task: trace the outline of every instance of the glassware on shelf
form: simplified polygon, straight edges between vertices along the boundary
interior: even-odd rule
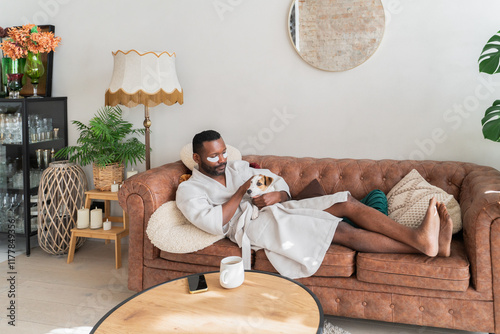
[[[3,143],[6,144],[11,144],[12,142],[11,136],[12,126],[12,119],[11,115],[6,115],[4,121],[4,134]]]
[[[33,188],[34,188],[38,187],[40,182],[42,171],[37,169],[31,169],[30,172],[30,187]]]
[[[2,113],[0,113],[0,144],[4,144],[3,143],[5,139],[6,131],[6,114]]]
[[[1,191],[7,188],[7,164],[6,151],[6,147],[2,145],[0,145],[0,191]]]
[[[6,168],[7,174],[6,172],[7,182],[7,188],[12,188],[13,186],[13,177],[16,171],[15,163],[10,159],[9,158],[7,165],[6,164]]]
[[[37,136],[36,126],[37,124],[38,115],[29,115],[28,120],[29,133],[30,143],[34,143],[38,141]]]
[[[18,144],[22,143],[22,115],[18,112],[14,114],[0,114],[0,144]]]
[[[22,142],[22,118],[21,114],[18,112],[12,116],[12,133],[11,135],[12,139],[12,143],[17,144],[23,143]]]
[[[16,220],[15,225],[15,229],[16,233],[23,233],[24,231],[24,195],[20,195],[15,205],[15,212],[18,212],[15,214]]]
[[[51,156],[50,151],[51,150],[47,149],[43,151],[43,155],[44,169],[49,167],[49,165],[51,161]]]
[[[33,143],[42,141],[51,140],[58,137],[58,133],[59,129],[57,128],[53,128],[53,118],[41,118],[37,115],[30,115],[28,120],[29,124],[29,132],[30,142]]]
[[[33,217],[31,219],[31,231],[37,231],[37,216]]]
[[[14,174],[13,179],[13,188],[16,189],[22,189],[23,187],[23,175],[22,171],[18,171]]]
[[[36,158],[37,162],[38,170],[42,170],[43,166],[43,150],[41,149],[37,149],[36,152]]]
[[[6,203],[6,197],[8,194],[4,192],[5,193],[0,193],[0,232],[6,232],[7,230],[7,220],[6,211],[4,208],[4,203]]]

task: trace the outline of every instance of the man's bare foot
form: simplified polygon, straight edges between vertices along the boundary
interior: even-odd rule
[[[420,247],[417,247],[421,252],[431,257],[438,255],[439,249],[440,218],[438,214],[437,207],[437,201],[434,196],[429,202],[429,206],[421,224],[417,229],[417,237],[418,243]]]
[[[437,206],[438,214],[440,218],[439,246],[438,256],[446,257],[450,256],[451,250],[451,243],[453,227],[453,222],[444,204],[438,201]]]

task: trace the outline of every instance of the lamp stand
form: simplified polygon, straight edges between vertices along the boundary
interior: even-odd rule
[[[146,170],[150,170],[150,130],[151,122],[149,116],[149,110],[147,105],[145,105],[145,119],[143,123],[143,124],[145,128],[145,136],[146,156]]]

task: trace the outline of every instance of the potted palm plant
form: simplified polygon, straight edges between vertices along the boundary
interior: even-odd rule
[[[500,73],[500,31],[489,39],[482,51],[478,61],[480,72],[491,74]],[[482,130],[484,138],[499,142],[500,140],[500,99],[493,102],[492,106],[487,109],[485,115],[481,121],[482,123]]]
[[[145,160],[145,145],[137,139],[134,135],[144,135],[146,129],[134,129],[131,123],[123,120],[122,111],[118,106],[112,107],[107,106],[98,110],[95,116],[90,120],[88,125],[76,120],[72,122],[80,132],[80,136],[77,140],[77,145],[65,147],[56,153],[56,157],[61,158],[66,158],[72,162],[77,162],[83,166],[93,164],[93,173],[95,188],[102,191],[109,191],[113,183],[122,183],[124,174],[124,167],[128,164],[136,164]]]

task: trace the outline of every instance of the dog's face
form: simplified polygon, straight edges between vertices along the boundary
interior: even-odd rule
[[[259,196],[265,193],[271,185],[273,181],[273,178],[271,177],[260,174],[253,177],[251,181],[251,184],[247,192],[251,197],[254,197]]]

